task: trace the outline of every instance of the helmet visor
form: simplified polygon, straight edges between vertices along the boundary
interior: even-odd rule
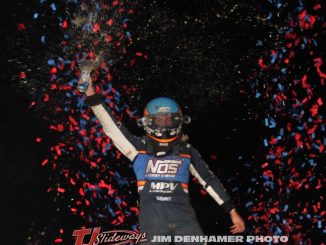
[[[143,118],[143,121],[144,125],[150,126],[150,125],[158,127],[164,127],[168,126],[171,127],[175,127],[181,124],[182,122],[182,117],[181,113],[158,113],[154,115],[148,115]]]

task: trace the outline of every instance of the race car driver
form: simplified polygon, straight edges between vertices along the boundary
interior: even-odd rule
[[[232,234],[244,232],[245,228],[245,223],[239,214],[226,190],[217,177],[213,174],[196,149],[182,138],[182,123],[190,123],[190,118],[183,115],[180,106],[172,98],[162,97],[151,100],[145,108],[143,117],[138,120],[138,125],[144,128],[146,135],[142,137],[138,137],[130,133],[127,128],[115,119],[112,112],[105,104],[100,95],[96,94],[91,77],[89,80],[89,85],[86,91],[86,103],[91,106],[93,112],[100,122],[106,135],[111,138],[116,148],[127,158],[133,162],[133,166],[136,176],[140,202],[139,222],[141,231],[147,233],[148,245],[154,236],[203,235],[203,231],[199,225],[188,195],[188,181],[191,174],[197,178],[199,182],[214,200],[228,212],[233,224],[229,229]]]

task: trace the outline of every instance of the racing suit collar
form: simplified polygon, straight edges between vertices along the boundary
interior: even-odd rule
[[[181,142],[179,137],[175,140],[171,142],[167,142],[165,143],[159,142],[151,138],[152,137],[145,136],[146,138],[147,151],[151,154],[159,156],[170,154],[173,152],[173,148]],[[178,146],[177,148],[179,148]]]

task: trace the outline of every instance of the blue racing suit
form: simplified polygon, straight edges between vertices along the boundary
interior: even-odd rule
[[[188,193],[188,185],[190,174],[197,178],[199,182],[215,201],[220,205],[228,212],[235,208],[226,190],[219,180],[209,169],[208,165],[204,162],[199,153],[193,146],[185,142],[178,140],[168,143],[160,143],[147,136],[141,137],[134,136],[119,122],[115,118],[109,108],[106,107],[99,95],[88,96],[86,101],[91,107],[94,113],[100,122],[106,135],[110,137],[117,149],[131,161],[136,175],[138,190],[140,198],[140,208],[139,221],[141,232],[147,232],[148,244],[154,235],[166,236],[183,235],[204,235],[199,225],[194,211],[191,205]]]

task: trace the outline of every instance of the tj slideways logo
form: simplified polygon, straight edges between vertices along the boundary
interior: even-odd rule
[[[138,244],[138,243],[147,241],[146,237],[146,233],[141,233],[134,231],[126,230],[104,231],[101,232],[101,227],[96,227],[98,228],[91,228],[78,230],[74,230],[73,235],[75,237],[76,237],[75,245],[97,245],[102,244],[119,245],[130,244],[130,243],[134,244]],[[91,237],[88,244],[84,244],[84,240],[85,236],[91,234]]]

